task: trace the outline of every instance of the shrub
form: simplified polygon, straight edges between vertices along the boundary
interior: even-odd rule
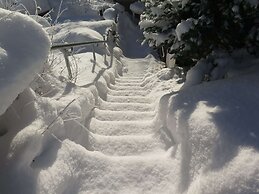
[[[237,49],[245,48],[251,54],[258,55],[259,33],[259,23],[258,19],[259,8],[257,0],[194,0],[172,1],[144,0],[146,6],[146,10],[142,15],[140,25],[144,30],[144,36],[151,46],[157,48],[161,46],[168,48],[168,52],[172,54],[176,61],[176,65],[183,67],[190,67],[196,64],[197,61],[208,56],[213,50],[221,50],[230,53]]]

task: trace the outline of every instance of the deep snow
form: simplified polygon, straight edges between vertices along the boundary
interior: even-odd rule
[[[258,164],[259,158],[258,151],[259,123],[255,116],[258,115],[258,105],[259,94],[257,90],[258,85],[259,71],[258,67],[254,67],[248,74],[229,79],[206,83],[200,85],[194,86],[182,91],[178,95],[172,96],[169,100],[169,113],[167,119],[167,127],[173,131],[174,137],[179,137],[175,140],[180,143],[180,147],[182,154],[182,159],[183,179],[189,181],[185,183],[189,193],[258,193]]]
[[[191,70],[184,85],[173,69],[163,68],[164,64],[156,60],[150,55],[143,58],[150,50],[141,48],[140,44],[135,44],[140,32],[133,33],[136,27],[128,15],[120,13],[118,27],[121,37],[121,47],[128,56],[143,57],[131,59],[123,56],[121,50],[115,46],[112,66],[110,68],[110,53],[104,45],[97,50],[97,63],[93,62],[92,52],[88,50],[77,50],[70,58],[72,62],[74,79],[69,82],[61,53],[55,51],[49,55],[48,64],[35,66],[39,74],[34,73],[28,74],[27,88],[18,92],[19,96],[11,103],[3,105],[9,108],[0,117],[0,193],[73,193],[178,193],[199,194],[218,193],[223,194],[245,193],[249,194],[258,193],[259,186],[258,151],[259,124],[257,119],[259,94],[257,91],[259,78],[258,60],[254,60],[250,67],[244,71],[234,71],[239,60],[231,61],[231,68],[224,64],[229,60],[220,58],[219,67],[214,69],[214,78],[220,78],[222,72],[226,73],[226,79],[207,82],[202,82],[207,71],[202,64]],[[54,40],[60,41],[69,35],[72,41],[96,37],[103,34],[114,22],[107,20],[94,22],[78,21],[68,21],[46,29]],[[36,56],[43,56],[49,46],[48,40],[41,26],[27,17],[19,15],[20,26],[29,22],[45,42],[44,50],[34,55],[30,52],[25,53],[29,60]],[[0,61],[3,67],[7,67],[5,49],[2,45],[9,33],[2,34],[0,41],[1,50]],[[95,64],[94,73],[90,72]],[[70,33],[71,29],[75,29],[73,34]],[[20,85],[20,79],[15,86]],[[83,32],[80,26],[85,27]],[[11,21],[17,21],[13,17]],[[127,32],[123,26],[127,26]],[[13,33],[21,32],[17,30]]]
[[[0,91],[1,95],[0,104],[0,115],[2,115],[11,104],[18,95],[20,93],[27,88],[30,83],[34,78],[36,74],[41,72],[48,55],[50,44],[49,38],[46,33],[39,24],[29,17],[16,12],[11,12],[0,8],[0,29],[1,27],[0,36]]]

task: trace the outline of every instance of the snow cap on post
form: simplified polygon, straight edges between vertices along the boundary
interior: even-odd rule
[[[117,19],[117,11],[113,8],[109,8],[104,11],[103,16],[105,20],[111,20],[116,21]]]

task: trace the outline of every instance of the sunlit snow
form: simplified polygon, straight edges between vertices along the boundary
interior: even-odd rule
[[[259,121],[257,117],[259,113],[259,76],[258,59],[249,57],[242,51],[233,54],[231,59],[227,53],[214,53],[218,66],[212,70],[211,80],[204,80],[212,67],[206,59],[202,59],[188,72],[185,83],[177,73],[175,69],[165,68],[164,63],[155,59],[147,45],[142,45],[143,34],[130,14],[125,11],[118,3],[114,5],[98,1],[92,1],[92,7],[83,1],[71,5],[65,0],[62,9],[68,4],[69,10],[50,25],[46,20],[0,9],[0,193],[9,194],[24,193],[28,194],[43,193],[81,194],[85,193],[94,194],[125,194],[176,194],[180,193],[195,194],[256,194],[259,190]],[[118,29],[119,41],[111,47],[102,43],[95,45],[95,57],[91,46],[73,49],[69,59],[72,71],[72,79],[68,81],[68,73],[62,52],[57,50],[50,51],[50,39],[52,44],[102,40],[110,27]],[[179,41],[183,34],[192,28],[192,21],[189,19],[179,24],[176,31]],[[99,14],[99,9],[111,5],[103,19]],[[54,8],[53,16],[57,15],[58,1],[49,1]],[[154,21],[146,21],[141,24],[143,28],[151,26]]]

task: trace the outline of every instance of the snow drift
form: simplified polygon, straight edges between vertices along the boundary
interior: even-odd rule
[[[34,79],[35,75],[41,71],[46,60],[50,47],[50,42],[48,36],[39,24],[29,17],[16,12],[12,12],[0,9],[0,77],[0,91],[1,95],[0,104],[0,115],[4,113],[18,95],[20,93],[26,88],[27,88],[31,81]]]
[[[169,112],[167,116],[166,126],[170,129],[176,143],[178,144],[176,154],[181,156],[181,164],[180,191],[185,191],[188,193],[245,193],[253,194],[258,193],[259,183],[258,181],[259,173],[258,163],[259,159],[259,154],[258,150],[259,146],[258,140],[259,134],[259,123],[257,117],[259,113],[255,107],[259,106],[259,94],[257,90],[259,81],[259,68],[255,66],[247,70],[245,74],[227,79],[210,82],[206,82],[192,87],[186,87],[177,94],[172,95],[169,99]]]
[[[0,80],[1,105],[0,128],[0,183],[1,193],[66,193],[174,193],[203,194],[212,193],[219,194],[246,193],[253,194],[258,193],[259,163],[258,147],[259,123],[256,117],[259,113],[255,107],[259,106],[259,96],[257,91],[259,86],[259,68],[252,67],[238,76],[231,75],[228,79],[205,83],[201,83],[207,71],[201,63],[189,73],[185,87],[180,91],[179,77],[170,69],[161,69],[163,65],[159,63],[150,55],[142,59],[130,59],[123,57],[120,48],[114,48],[114,58],[112,68],[105,62],[110,61],[109,55],[106,59],[102,54],[96,54],[96,64],[92,59],[92,53],[81,53],[69,57],[71,61],[75,60],[73,83],[66,81],[67,74],[63,58],[60,61],[59,52],[54,52],[47,70],[36,78],[28,89],[29,83],[42,68],[49,48],[49,41],[41,26],[21,14],[1,10],[0,28]],[[65,30],[74,32],[69,41],[85,38],[102,38],[100,36],[113,21],[108,20],[95,22],[67,22],[47,29],[56,37],[57,43],[69,34]],[[134,41],[140,37],[136,27],[127,14],[121,13],[119,19],[119,30],[121,34],[121,44],[128,55],[141,57],[149,52]],[[144,141],[154,138],[165,139],[166,146],[150,154],[141,151],[153,146],[150,142],[143,145],[142,137],[136,145],[132,134],[149,134],[150,130],[154,133]],[[146,122],[143,118],[150,118],[157,113],[157,102],[160,96],[170,91],[160,101],[159,114]],[[225,72],[225,66],[222,64],[214,70],[214,77],[221,77],[220,72]],[[136,118],[133,127],[127,127],[126,118]],[[119,77],[124,70],[132,79]],[[95,117],[92,124],[88,122],[94,113]],[[138,98],[132,98],[132,94],[139,94]],[[85,32],[80,31],[81,27],[87,27]],[[113,110],[107,111],[100,109],[106,107]],[[116,118],[111,123],[106,120]],[[19,98],[13,101],[20,92]],[[117,134],[114,138],[108,135]],[[130,136],[123,136],[130,132]],[[34,41],[40,41],[37,45]],[[5,110],[11,103],[11,107]],[[118,112],[114,113],[115,108]]]
[[[130,9],[133,13],[138,14],[139,14],[139,15],[143,13],[145,9],[145,4],[143,2],[137,1],[131,4],[130,5]]]

